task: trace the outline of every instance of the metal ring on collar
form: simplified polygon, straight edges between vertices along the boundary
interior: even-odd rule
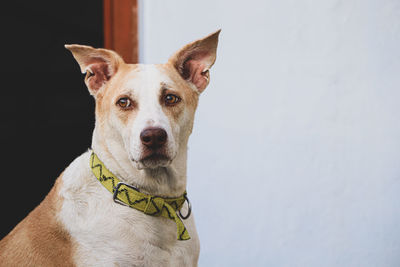
[[[179,211],[179,216],[184,220],[185,220],[190,216],[191,212],[191,204],[186,194],[185,193],[184,197],[186,201],[188,204],[188,211],[186,215],[184,217],[182,214],[180,209]]]

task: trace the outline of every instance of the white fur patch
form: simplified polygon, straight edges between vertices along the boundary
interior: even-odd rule
[[[140,133],[145,129],[149,127],[158,127],[164,129],[167,133],[168,139],[167,137],[166,151],[168,156],[172,159],[175,157],[178,150],[177,143],[175,140],[177,136],[175,136],[172,127],[168,118],[165,114],[159,101],[163,83],[171,83],[170,78],[159,70],[155,65],[139,65],[139,71],[135,72],[131,80],[125,86],[132,89],[139,106],[135,120],[133,124],[127,131],[131,131],[129,135],[130,139],[126,144],[128,146],[127,149],[130,153],[131,158],[136,161],[140,159],[143,151],[143,146],[140,139]]]

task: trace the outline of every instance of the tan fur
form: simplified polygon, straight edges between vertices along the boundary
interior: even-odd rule
[[[57,219],[57,212],[61,209],[62,201],[58,194],[61,183],[61,175],[56,181],[55,185],[41,204],[37,207],[22,221],[0,242],[0,266],[74,266],[72,261],[73,243],[68,233],[63,228]]]
[[[103,114],[110,114],[110,110],[119,98],[123,96],[127,96],[134,99],[131,95],[127,95],[121,94],[121,91],[117,89],[122,89],[123,87],[122,85],[126,82],[126,78],[130,72],[137,71],[138,65],[134,64],[127,64],[121,61],[118,65],[118,72],[114,78],[108,83],[104,89],[100,91],[96,98],[96,118],[100,123],[108,117]],[[122,122],[127,123],[130,118],[134,118],[135,110],[137,107],[134,106],[134,108],[132,108],[132,112],[126,112],[121,110],[118,114]],[[113,99],[114,101],[109,102],[109,99]],[[108,91],[108,88],[113,89]]]

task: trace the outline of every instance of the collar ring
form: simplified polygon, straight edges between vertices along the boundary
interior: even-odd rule
[[[191,215],[191,211],[192,209],[191,204],[188,197],[187,198],[187,194],[185,192],[184,197],[185,199],[188,204],[188,211],[186,215],[184,217],[182,214],[180,209],[179,212],[179,216],[184,220],[186,220]]]

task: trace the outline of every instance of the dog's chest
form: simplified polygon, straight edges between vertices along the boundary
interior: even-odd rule
[[[132,210],[126,207],[117,207],[111,206],[99,208],[97,215],[91,215],[91,223],[85,223],[86,219],[79,225],[77,225],[80,229],[76,232],[75,237],[79,244],[77,256],[78,262],[81,262],[83,266],[115,266],[193,266],[194,261],[191,256],[194,252],[190,244],[193,240],[185,241],[176,241],[176,227],[173,221],[160,217],[152,217]]]
[[[111,199],[111,194],[95,181],[82,177],[80,185],[75,184],[81,175],[77,175],[78,170],[71,164],[63,175],[64,182],[63,189],[60,193],[64,199],[63,207],[60,213],[60,218],[69,233],[76,242],[76,247],[74,258],[78,265],[85,266],[192,266],[196,265],[199,247],[197,235],[192,217],[184,222],[191,236],[191,240],[183,241],[176,240],[176,226],[173,221],[162,217],[154,217],[144,214],[137,210],[114,203]],[[70,179],[76,180],[74,184]]]

